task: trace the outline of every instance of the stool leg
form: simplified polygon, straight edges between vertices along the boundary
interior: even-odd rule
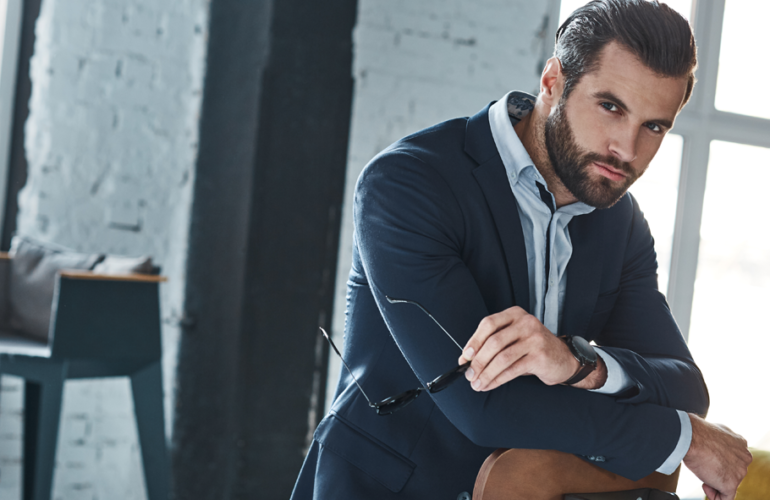
[[[164,423],[164,417],[162,375],[160,362],[156,362],[131,375],[131,380],[135,412],[142,456],[148,500],[168,500],[168,459]]]
[[[48,377],[45,382],[39,383],[27,380],[25,384],[24,442],[23,493],[24,500],[50,500],[52,487],[62,399],[64,376],[58,376]]]

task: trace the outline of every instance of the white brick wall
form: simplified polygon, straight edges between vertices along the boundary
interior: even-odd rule
[[[354,38],[354,66],[355,90],[352,114],[345,197],[336,283],[333,334],[340,339],[344,328],[345,286],[350,267],[352,244],[352,195],[358,175],[365,164],[378,152],[402,136],[447,119],[474,114],[489,102],[514,89],[536,92],[543,61],[551,55],[558,16],[559,0],[388,0],[360,0]],[[336,386],[340,363],[332,352],[327,387],[327,410]]]
[[[209,0],[43,0],[36,31],[35,54],[31,64],[32,93],[25,146],[29,168],[27,184],[19,196],[18,232],[80,250],[153,256],[170,280],[162,288],[163,337],[167,432],[170,432],[176,358],[184,285],[184,270],[205,56]],[[145,497],[142,470],[128,380],[69,381],[65,388],[54,489],[55,499],[141,499]],[[0,500],[18,498],[21,449],[21,395],[19,379],[3,378],[0,411]]]

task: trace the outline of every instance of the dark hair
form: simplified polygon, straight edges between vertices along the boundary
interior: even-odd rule
[[[689,100],[695,81],[694,73],[697,66],[697,51],[693,34],[689,23],[678,13],[667,5],[656,0],[594,0],[575,11],[565,20],[556,33],[555,56],[560,60],[565,78],[564,100],[583,76],[598,68],[600,51],[609,43],[615,41],[635,55],[646,66],[663,77],[688,77],[688,82],[682,106]]]

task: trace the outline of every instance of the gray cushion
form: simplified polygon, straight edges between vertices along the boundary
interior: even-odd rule
[[[15,236],[12,241],[10,253],[12,257],[9,285],[10,325],[12,329],[47,342],[56,275],[59,270],[68,269],[91,270],[104,256],[97,254],[87,254],[74,252],[54,245],[41,243],[26,237]]]

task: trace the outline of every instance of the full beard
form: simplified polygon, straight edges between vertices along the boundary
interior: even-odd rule
[[[585,152],[576,144],[572,130],[568,122],[565,107],[565,101],[561,100],[555,111],[547,119],[544,126],[545,146],[554,172],[558,178],[577,200],[599,209],[611,207],[624,195],[630,186],[639,176],[628,164],[612,156],[604,156],[594,153]],[[614,181],[602,176],[591,176],[590,171],[592,162],[603,163],[623,172],[627,176],[622,180]]]

